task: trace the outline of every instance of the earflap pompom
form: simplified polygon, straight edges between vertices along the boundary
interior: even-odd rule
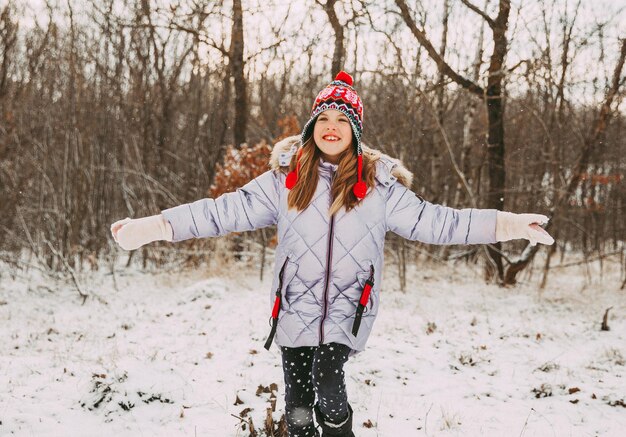
[[[356,197],[360,199],[362,199],[366,196],[367,190],[367,186],[365,182],[363,181],[358,181],[353,187],[353,192]]]
[[[298,179],[298,175],[300,164],[300,160],[302,153],[303,149],[302,146],[298,152],[297,158],[296,169],[288,174],[285,181],[285,185],[287,189],[291,190],[296,184]]]
[[[285,184],[287,189],[291,190],[295,185],[297,181],[297,173],[296,171],[292,171],[287,175]]]

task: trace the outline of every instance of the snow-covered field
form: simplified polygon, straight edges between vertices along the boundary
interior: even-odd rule
[[[259,283],[257,270],[243,267],[158,274],[124,269],[122,258],[115,279],[103,269],[81,279],[92,296],[82,306],[75,289],[39,279],[36,275],[14,280],[4,271],[0,278],[0,436],[249,436],[249,426],[236,416],[252,421],[260,436],[272,396],[277,396],[273,419],[278,422],[284,409],[284,388],[279,351],[274,345],[269,353],[262,347],[269,330],[269,274]],[[510,290],[484,284],[478,269],[451,265],[420,266],[409,271],[408,292],[400,292],[393,265],[385,270],[380,313],[366,351],[353,357],[346,365],[348,394],[355,411],[356,436],[626,436],[626,292],[619,290],[619,274],[609,266],[603,281],[585,285],[581,266],[554,271],[543,293],[537,287],[538,276]],[[602,316],[609,306],[609,331],[600,331]]]

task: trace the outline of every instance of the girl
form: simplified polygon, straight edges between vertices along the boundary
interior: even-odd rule
[[[289,436],[320,436],[313,422],[313,412],[323,436],[352,436],[352,410],[347,398],[343,368],[348,358],[364,349],[378,312],[385,235],[389,230],[408,239],[435,244],[481,244],[523,238],[535,243],[552,244],[554,239],[537,224],[548,222],[547,216],[532,214],[515,214],[489,209],[454,209],[429,203],[410,190],[412,175],[399,161],[361,144],[363,105],[352,84],[352,77],[343,71],[317,95],[310,116],[300,136],[285,139],[275,145],[270,158],[270,169],[234,192],[163,210],[159,215],[137,219],[126,218],[111,225],[113,237],[123,249],[132,250],[155,240],[180,241],[192,238],[211,237],[277,225],[278,242],[271,297],[271,329],[265,347],[269,350],[273,340],[281,349],[285,385],[286,418]]]

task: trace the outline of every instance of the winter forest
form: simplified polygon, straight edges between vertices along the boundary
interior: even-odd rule
[[[363,102],[363,144],[399,159],[413,175],[411,190],[434,205],[544,214],[554,245],[532,245],[526,240],[470,245],[436,245],[410,241],[391,232],[386,234],[379,314],[366,349],[346,362],[346,387],[354,413],[352,430],[356,436],[621,436],[626,426],[626,145],[624,139],[626,118],[626,2],[615,0],[0,0],[0,436],[288,436],[285,414],[285,385],[279,347],[264,350],[273,299],[272,280],[278,237],[276,226],[212,238],[153,242],[133,251],[122,250],[111,235],[110,225],[119,219],[147,217],[178,205],[233,192],[266,171],[274,144],[303,130],[316,95],[342,70],[348,71]]]

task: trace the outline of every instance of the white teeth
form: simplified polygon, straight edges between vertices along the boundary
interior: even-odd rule
[[[338,140],[338,138],[334,136],[326,136],[322,138],[326,139],[324,140],[334,141]]]

